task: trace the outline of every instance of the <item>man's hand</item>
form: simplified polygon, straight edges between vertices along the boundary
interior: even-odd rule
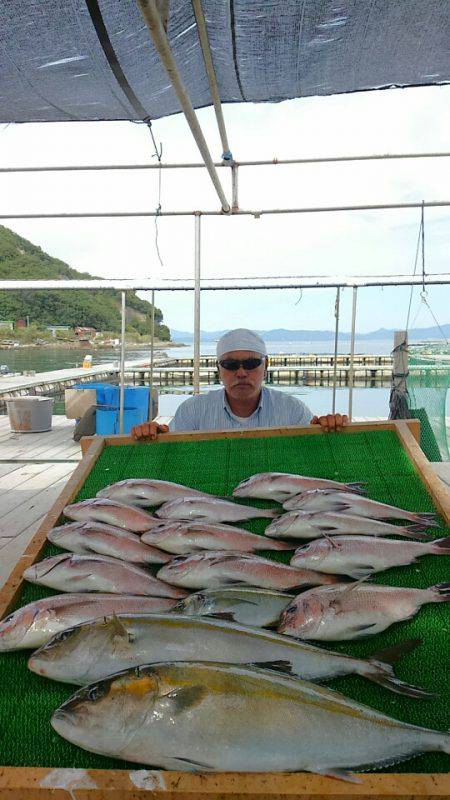
[[[310,425],[320,424],[322,431],[327,432],[341,431],[344,426],[348,424],[348,419],[347,415],[335,414],[330,414],[322,416],[313,416]]]
[[[147,422],[133,427],[130,433],[131,437],[137,440],[145,439],[156,440],[158,433],[165,433],[169,431],[169,427],[164,424],[160,424],[153,422]]]

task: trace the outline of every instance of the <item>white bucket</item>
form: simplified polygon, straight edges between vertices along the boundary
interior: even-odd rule
[[[23,433],[43,432],[51,430],[52,426],[52,420],[53,398],[31,396],[33,397],[23,397],[13,398],[6,401],[11,430],[14,432]]]

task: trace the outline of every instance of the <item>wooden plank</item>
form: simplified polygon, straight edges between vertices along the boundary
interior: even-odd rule
[[[317,424],[304,427],[293,426],[285,427],[243,429],[191,432],[170,433],[159,434],[156,440],[147,440],[138,442],[129,436],[115,435],[104,437],[105,446],[132,445],[138,446],[147,445],[152,445],[158,442],[178,442],[183,441],[255,438],[263,436],[267,438],[283,436],[328,435],[322,431]],[[343,433],[348,434],[364,431],[379,430],[395,430],[396,420],[384,420],[365,423],[351,423],[344,427]],[[420,440],[420,421],[415,419],[404,421],[410,429],[415,439]],[[82,437],[81,442],[81,448],[83,455],[87,452],[91,443],[100,437],[95,436],[91,437]]]
[[[48,531],[56,525],[61,516],[63,509],[77,493],[85,481],[104,446],[103,437],[98,437],[97,441],[91,447],[89,452],[76,468],[64,487],[58,498],[46,515],[25,552],[13,570],[4,587],[0,591],[0,619],[7,614],[9,609],[13,604],[21,587],[23,570],[38,559],[45,545]]]
[[[396,421],[397,434],[405,450],[409,456],[421,480],[432,497],[434,503],[447,524],[450,524],[450,491],[444,486],[442,482],[436,480],[436,475],[429,462],[403,419]]]
[[[0,536],[3,536],[4,523],[6,523],[6,528],[9,529],[9,524],[4,518],[9,517],[12,510],[17,517],[22,515],[21,507],[31,499],[36,500],[37,496],[45,492],[52,486],[62,478],[67,476],[73,472],[75,464],[68,462],[54,464],[48,463],[30,466],[40,467],[33,476],[27,473],[27,479],[18,485],[11,486],[5,483],[5,495],[2,499],[0,510]],[[24,472],[30,468],[27,467],[19,472]]]
[[[263,774],[231,773],[199,774],[142,769],[130,770],[53,770],[45,768],[23,768],[5,767],[0,770],[0,798],[10,800],[67,800],[71,797],[77,800],[146,800],[150,797],[161,800],[267,800],[359,800],[448,800],[450,788],[448,776],[439,774],[365,774],[360,776],[360,783],[352,783],[307,773],[285,774]]]
[[[73,470],[73,464],[70,464],[64,475],[50,485],[36,496],[32,497],[15,509],[11,511],[0,520],[0,543],[3,538],[10,539],[18,535],[33,522],[43,519],[57,497],[64,485],[68,477]]]

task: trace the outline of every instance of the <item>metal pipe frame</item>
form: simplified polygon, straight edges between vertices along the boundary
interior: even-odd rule
[[[229,210],[228,215],[233,216],[252,216],[258,219],[264,215],[326,213],[360,211],[395,210],[422,208],[438,208],[450,206],[450,200],[438,200],[440,201],[416,202],[407,202],[379,204],[363,204],[342,206],[283,208],[279,209]],[[184,217],[199,214],[203,216],[223,216],[223,211],[207,210],[200,210],[175,211],[95,212],[52,213],[0,214],[0,219],[6,220],[19,219],[58,219],[103,218],[168,217]]]
[[[357,292],[356,285],[353,289],[352,315],[351,332],[351,345],[349,369],[348,380],[349,393],[348,400],[348,419],[350,423],[352,421],[353,405],[354,368],[355,335],[356,323]]]
[[[150,422],[153,418],[153,401],[154,379],[154,343],[155,321],[155,292],[156,291],[152,290],[151,303],[152,303],[151,320],[151,332],[150,355],[151,360],[150,363],[150,389],[149,412],[149,416]]]
[[[261,283],[256,283],[256,279],[242,279],[241,283],[236,282],[237,279],[204,279],[200,287],[200,291],[232,291],[282,289],[311,289],[397,286],[414,286],[423,284],[422,275],[382,276],[377,279],[372,276],[353,276],[345,277],[340,280],[327,276],[316,277],[312,276],[290,280],[279,278],[263,278]],[[183,278],[176,280],[111,279],[69,280],[0,280],[0,291],[35,290],[73,290],[114,289],[120,291],[195,291],[195,280]],[[450,273],[439,274],[426,273],[425,285],[450,285]],[[222,286],[218,281],[223,280]]]
[[[201,46],[211,93],[215,114],[222,145],[222,157],[226,164],[230,164],[233,160],[228,141],[220,96],[210,45],[204,14],[202,6],[201,0],[191,0],[195,15],[197,24],[197,30]]]
[[[336,293],[335,310],[335,331],[334,354],[333,377],[332,411],[333,415],[335,413],[336,405],[336,394],[337,372],[338,339],[339,329],[340,296],[340,287],[337,287]]]
[[[248,161],[233,161],[237,166],[242,167],[318,164],[327,163],[342,163],[387,160],[397,160],[431,158],[443,158],[450,157],[450,152],[444,152],[418,153],[401,153],[318,157],[287,159],[280,159]],[[11,173],[50,172],[58,172],[109,171],[176,169],[206,169],[206,164],[202,162],[195,163],[189,162],[177,162],[179,163],[123,164],[81,165],[40,166],[20,167],[0,167],[0,174]],[[214,162],[214,168],[228,168],[229,164],[221,162]]]
[[[126,291],[121,291],[121,343],[120,366],[120,379],[119,402],[119,433],[124,434],[124,393],[125,371],[125,335],[126,313]]]
[[[221,204],[223,213],[228,213],[232,210],[227,200],[200,125],[193,106],[180,75],[155,0],[137,0],[146,24],[152,37],[154,45],[158,53],[180,103],[182,109],[209,174]]]
[[[199,213],[195,218],[195,278],[194,301],[194,352],[193,375],[193,388],[194,394],[200,394],[200,321],[201,305],[200,301],[201,279],[201,216]]]

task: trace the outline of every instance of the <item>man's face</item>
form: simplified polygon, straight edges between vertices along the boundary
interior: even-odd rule
[[[254,351],[238,350],[225,353],[219,360],[219,376],[224,386],[228,396],[235,400],[250,400],[259,397],[260,392],[265,373],[267,359]],[[237,371],[228,370],[222,367],[220,363],[230,359],[242,361],[248,359],[261,359],[261,364],[254,369],[245,369],[243,365],[240,365]]]

